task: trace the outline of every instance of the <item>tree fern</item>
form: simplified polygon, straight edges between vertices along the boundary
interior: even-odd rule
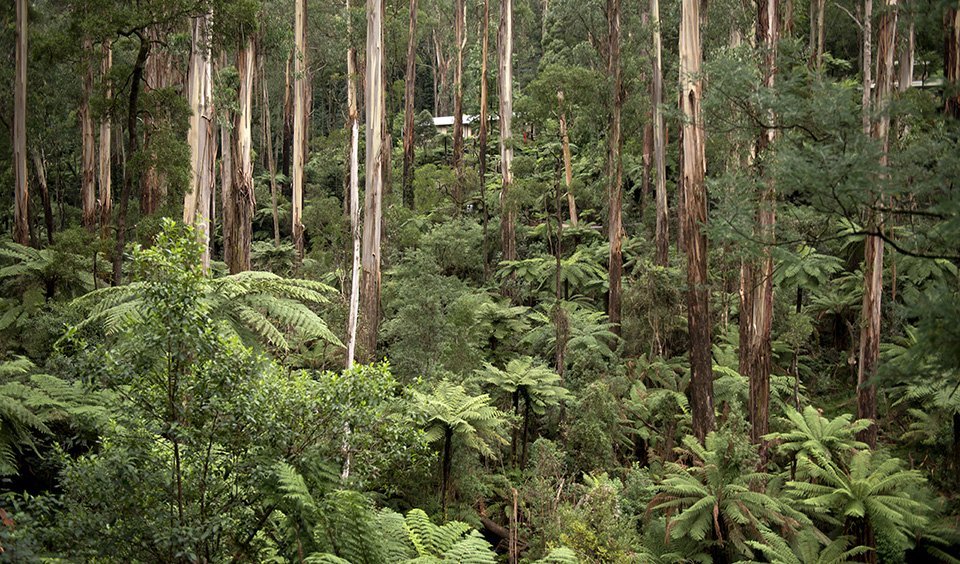
[[[901,460],[894,458],[883,458],[869,451],[863,451],[853,455],[847,470],[832,461],[803,457],[798,458],[798,475],[809,476],[809,481],[792,481],[787,483],[788,491],[804,509],[828,522],[852,524],[861,523],[873,528],[875,532],[902,547],[909,546],[912,533],[923,528],[928,521],[929,507],[913,499],[910,490],[921,486],[925,481],[917,470],[903,470]]]
[[[787,430],[769,434],[764,439],[776,442],[779,451],[792,457],[805,456],[824,463],[831,462],[843,464],[854,451],[865,449],[866,445],[856,439],[856,434],[871,425],[868,420],[854,420],[850,414],[844,414],[832,419],[822,416],[818,410],[811,406],[806,406],[802,414],[791,408],[786,408],[786,417],[778,420]]]
[[[208,309],[212,319],[226,322],[226,330],[248,342],[257,341],[280,353],[288,351],[293,347],[288,337],[294,336],[302,340],[320,340],[342,346],[338,338],[330,330],[322,318],[305,304],[326,304],[334,290],[321,282],[281,277],[269,272],[248,271],[223,277],[208,279],[203,286],[201,301]],[[149,283],[144,279],[127,285],[101,289],[90,293],[74,301],[77,305],[88,308],[87,317],[78,327],[99,326],[108,334],[115,334],[126,330],[141,321],[146,303],[142,297]],[[172,223],[166,226],[160,237],[178,238],[177,227]],[[196,264],[184,265],[184,268],[193,268],[200,263],[197,255],[186,260],[196,259]]]
[[[763,542],[753,541],[748,541],[749,545],[758,551],[772,564],[851,564],[860,561],[856,558],[871,550],[863,546],[850,547],[853,539],[848,536],[842,536],[832,539],[822,538],[811,529],[804,529],[791,543],[779,535],[769,530],[762,530]]]

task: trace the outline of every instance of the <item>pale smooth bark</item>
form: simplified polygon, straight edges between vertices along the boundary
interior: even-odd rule
[[[455,0],[454,26],[456,47],[456,52],[454,68],[454,102],[453,145],[453,166],[456,172],[456,180],[453,192],[453,197],[455,209],[458,215],[463,203],[464,145],[462,121],[463,117],[463,54],[466,43],[466,13],[464,0]]]
[[[223,192],[223,224],[225,261],[232,274],[250,269],[250,252],[252,240],[252,219],[255,202],[253,180],[251,123],[253,107],[252,103],[255,47],[252,35],[244,41],[237,54],[237,71],[239,78],[238,109],[233,126],[233,181],[230,189]]]
[[[709,315],[709,291],[707,287],[707,239],[701,228],[707,221],[707,211],[705,178],[706,166],[703,123],[701,110],[702,90],[701,66],[702,56],[699,26],[699,0],[682,0],[679,46],[680,56],[680,105],[683,118],[682,131],[682,184],[684,193],[682,229],[685,233],[684,241],[687,258],[687,310],[691,373],[689,391],[694,435],[702,442],[714,427],[713,382],[711,358],[711,325]]]
[[[81,104],[79,115],[81,124],[81,223],[88,231],[95,232],[97,219],[96,204],[96,143],[92,113],[90,102],[92,96],[94,80],[93,60],[93,43],[89,37],[85,37],[82,43],[83,73]]]
[[[100,125],[98,177],[99,190],[98,194],[100,218],[101,237],[105,239],[108,235],[112,211],[111,176],[111,156],[112,152],[111,143],[112,122],[109,112],[105,112],[101,118]],[[113,96],[112,83],[109,77],[112,67],[112,44],[110,40],[105,40],[102,45],[101,70],[101,80],[105,82],[104,95],[109,106]]]
[[[367,0],[366,61],[365,94],[366,116],[365,196],[361,262],[362,270],[360,301],[361,318],[359,340],[361,359],[373,360],[376,350],[380,312],[381,214],[383,179],[382,173],[385,109],[385,90],[383,70],[384,59],[383,46],[383,0]]]
[[[621,5],[620,0],[607,0],[608,46],[607,72],[611,78],[611,90],[610,94],[611,116],[608,131],[607,172],[609,267],[609,285],[607,305],[607,314],[614,333],[619,335],[621,331],[621,295],[623,262],[622,249],[623,234],[622,219],[622,161],[620,155],[622,146],[621,137],[621,113],[623,101],[620,61],[620,17]]]
[[[189,190],[184,196],[183,221],[188,224],[196,224],[198,238],[203,246],[202,264],[205,272],[210,267],[210,236],[211,228],[210,207],[213,195],[215,156],[214,116],[212,102],[212,62],[209,49],[212,27],[212,14],[209,12],[203,16],[192,18],[191,49],[188,74],[188,97],[191,109],[190,128],[187,136],[191,154],[191,181]]]
[[[564,168],[564,173],[568,210],[571,226],[577,226],[578,222],[578,217],[577,210],[573,188],[572,165],[572,158],[565,110],[564,105],[564,94],[562,90],[558,90],[557,93],[559,116],[559,131],[561,139]]]
[[[498,41],[499,56],[500,126],[500,149],[502,180],[502,187],[500,196],[502,253],[502,260],[507,261],[516,260],[515,210],[510,199],[510,190],[512,183],[512,167],[513,153],[511,125],[512,121],[513,91],[513,67],[512,63],[513,43],[513,0],[501,0],[501,16]],[[507,289],[507,294],[512,294],[512,289]]]
[[[292,151],[293,155],[292,172],[292,231],[294,244],[298,258],[302,260],[304,253],[304,227],[302,223],[303,195],[303,183],[306,143],[306,95],[307,70],[306,49],[306,0],[295,0],[295,35],[293,103],[293,132]]]
[[[873,424],[857,436],[874,449],[877,443],[876,408],[876,387],[873,381],[879,367],[882,284],[884,245],[879,233],[884,229],[882,214],[874,208],[868,212],[867,230],[879,235],[868,235],[865,241],[864,284],[858,370],[857,405],[857,418],[871,420]],[[892,99],[894,73],[894,55],[898,9],[898,0],[887,0],[878,31],[877,80],[874,105],[878,115],[872,129],[873,137],[880,142],[882,149],[880,164],[885,168],[888,164],[890,120],[889,106]],[[876,201],[880,195],[874,195]]]
[[[415,92],[416,54],[417,38],[416,34],[417,20],[417,0],[409,0],[409,19],[405,79],[403,151],[403,164],[402,197],[404,205],[411,210],[415,209],[415,197],[413,184],[415,171]]]
[[[653,68],[652,73],[651,104],[653,108],[653,130],[656,203],[656,232],[655,239],[656,247],[655,264],[666,267],[669,263],[669,213],[666,189],[665,128],[663,110],[662,42],[659,0],[650,0],[651,23],[653,28]]]
[[[27,17],[28,9],[26,0],[16,0],[16,32],[13,145],[14,190],[15,196],[13,236],[14,241],[23,245],[30,245],[29,212],[29,193],[27,177],[26,118],[26,89],[27,85],[28,27]]]
[[[352,242],[352,258],[351,285],[347,327],[347,352],[346,369],[352,368],[355,357],[360,297],[361,265],[361,236],[359,190],[359,125],[357,77],[357,55],[352,43],[347,52],[348,81],[347,85],[348,99],[348,122],[350,133],[348,181],[350,223]],[[411,26],[415,26],[416,0],[411,0],[411,9],[413,13]],[[408,100],[408,111],[412,114],[412,98]],[[348,36],[352,37],[352,26],[348,26]],[[408,95],[412,90],[412,80],[408,85]],[[408,124],[412,136],[412,119]],[[410,61],[408,57],[408,72],[410,72]],[[351,8],[348,0],[347,11]]]

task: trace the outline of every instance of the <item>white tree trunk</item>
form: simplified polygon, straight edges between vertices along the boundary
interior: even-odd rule
[[[109,233],[109,227],[111,223],[112,205],[111,182],[111,137],[112,125],[109,113],[105,113],[100,122],[99,155],[99,190],[98,195],[100,211],[101,238],[106,238]],[[112,99],[112,84],[109,77],[112,67],[112,45],[109,39],[102,43],[101,78],[105,83],[105,97],[108,102]]]
[[[292,175],[292,229],[293,239],[298,258],[302,259],[304,252],[304,227],[302,223],[303,195],[303,183],[305,156],[306,125],[306,84],[307,80],[306,39],[306,0],[295,0],[295,11],[294,96],[293,156]]]
[[[382,175],[385,105],[385,90],[383,68],[383,0],[367,0],[366,65],[365,95],[366,117],[365,197],[361,263],[362,269],[360,303],[361,315],[360,345],[363,358],[372,359],[375,354],[379,321],[379,310],[381,279],[380,267],[381,233],[381,214],[383,179]]]
[[[191,114],[188,138],[191,154],[191,181],[189,190],[184,196],[183,222],[196,225],[204,249],[202,258],[204,271],[210,268],[210,211],[213,195],[215,149],[212,98],[212,62],[209,49],[212,26],[212,12],[193,18],[187,88]]]

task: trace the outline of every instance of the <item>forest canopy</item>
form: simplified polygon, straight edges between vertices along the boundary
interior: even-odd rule
[[[16,0],[0,5],[0,122],[0,184],[7,186],[0,222],[0,562],[595,563],[739,563],[960,562],[960,40],[960,5],[954,0],[751,0],[112,0]]]

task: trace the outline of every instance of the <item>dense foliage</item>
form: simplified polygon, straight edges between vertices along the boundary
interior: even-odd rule
[[[955,1],[876,2],[874,31],[895,12],[897,88],[888,104],[863,108],[862,3],[778,2],[781,28],[772,54],[752,41],[759,2],[699,1],[708,218],[707,284],[692,289],[686,259],[682,142],[677,139],[686,119],[677,108],[681,2],[660,5],[656,26],[647,0],[513,0],[513,184],[504,189],[497,118],[483,147],[476,117],[458,164],[453,133],[432,120],[454,112],[457,54],[455,2],[420,0],[415,35],[412,200],[402,184],[409,0],[384,0],[385,157],[383,170],[359,172],[384,178],[374,320],[360,316],[361,333],[372,326],[374,349],[350,348],[353,234],[350,224],[348,49],[366,65],[363,2],[307,1],[307,73],[294,70],[294,0],[18,0],[29,12],[27,135],[30,155],[29,242],[0,235],[0,562],[616,563],[627,562],[960,562],[960,97],[960,34]],[[180,220],[195,177],[188,145],[191,27],[211,13],[211,134],[217,187],[239,177],[221,146],[243,129],[240,115],[252,109],[249,270],[228,257],[231,191],[215,192],[209,226]],[[480,114],[481,64],[489,75],[488,111],[497,114],[499,0],[467,0],[461,83],[463,114]],[[707,290],[712,429],[698,439],[699,406],[692,398],[694,336],[689,294]],[[83,197],[86,118],[113,130],[105,161],[115,183],[90,224]],[[305,248],[300,256],[295,226],[292,91],[308,82],[302,218]],[[746,348],[761,324],[748,295],[770,282],[768,367]],[[663,178],[656,178],[651,92],[656,71],[662,74],[666,137]],[[616,297],[608,226],[622,214],[622,293]],[[883,247],[877,317],[869,313],[871,237]],[[879,328],[879,369],[862,377],[866,330],[874,320]],[[15,51],[15,6],[0,6],[0,46]],[[14,146],[0,138],[0,180],[15,185]],[[611,205],[611,157],[622,167],[622,212]],[[0,67],[0,98],[12,100],[13,56]],[[658,212],[668,213],[666,258],[658,250]],[[756,383],[766,381],[768,405],[759,424]],[[244,73],[253,73],[253,105],[243,110]],[[0,224],[11,228],[19,216],[13,205],[0,209]],[[617,40],[619,88],[610,72],[611,37]],[[662,68],[653,65],[653,33],[663,36]],[[255,73],[241,62],[247,40],[255,46]],[[515,257],[504,252],[508,222],[515,230]],[[866,388],[876,391],[874,417],[863,409]],[[623,146],[609,149],[615,113]],[[817,8],[829,31],[817,46]],[[0,121],[12,124],[15,107],[2,103]],[[775,82],[764,76],[766,56],[774,57]],[[876,123],[891,121],[887,140],[877,137]],[[483,62],[483,29],[492,51]],[[113,67],[101,67],[109,44]],[[360,125],[360,154],[369,141]],[[762,219],[775,204],[775,223]]]

